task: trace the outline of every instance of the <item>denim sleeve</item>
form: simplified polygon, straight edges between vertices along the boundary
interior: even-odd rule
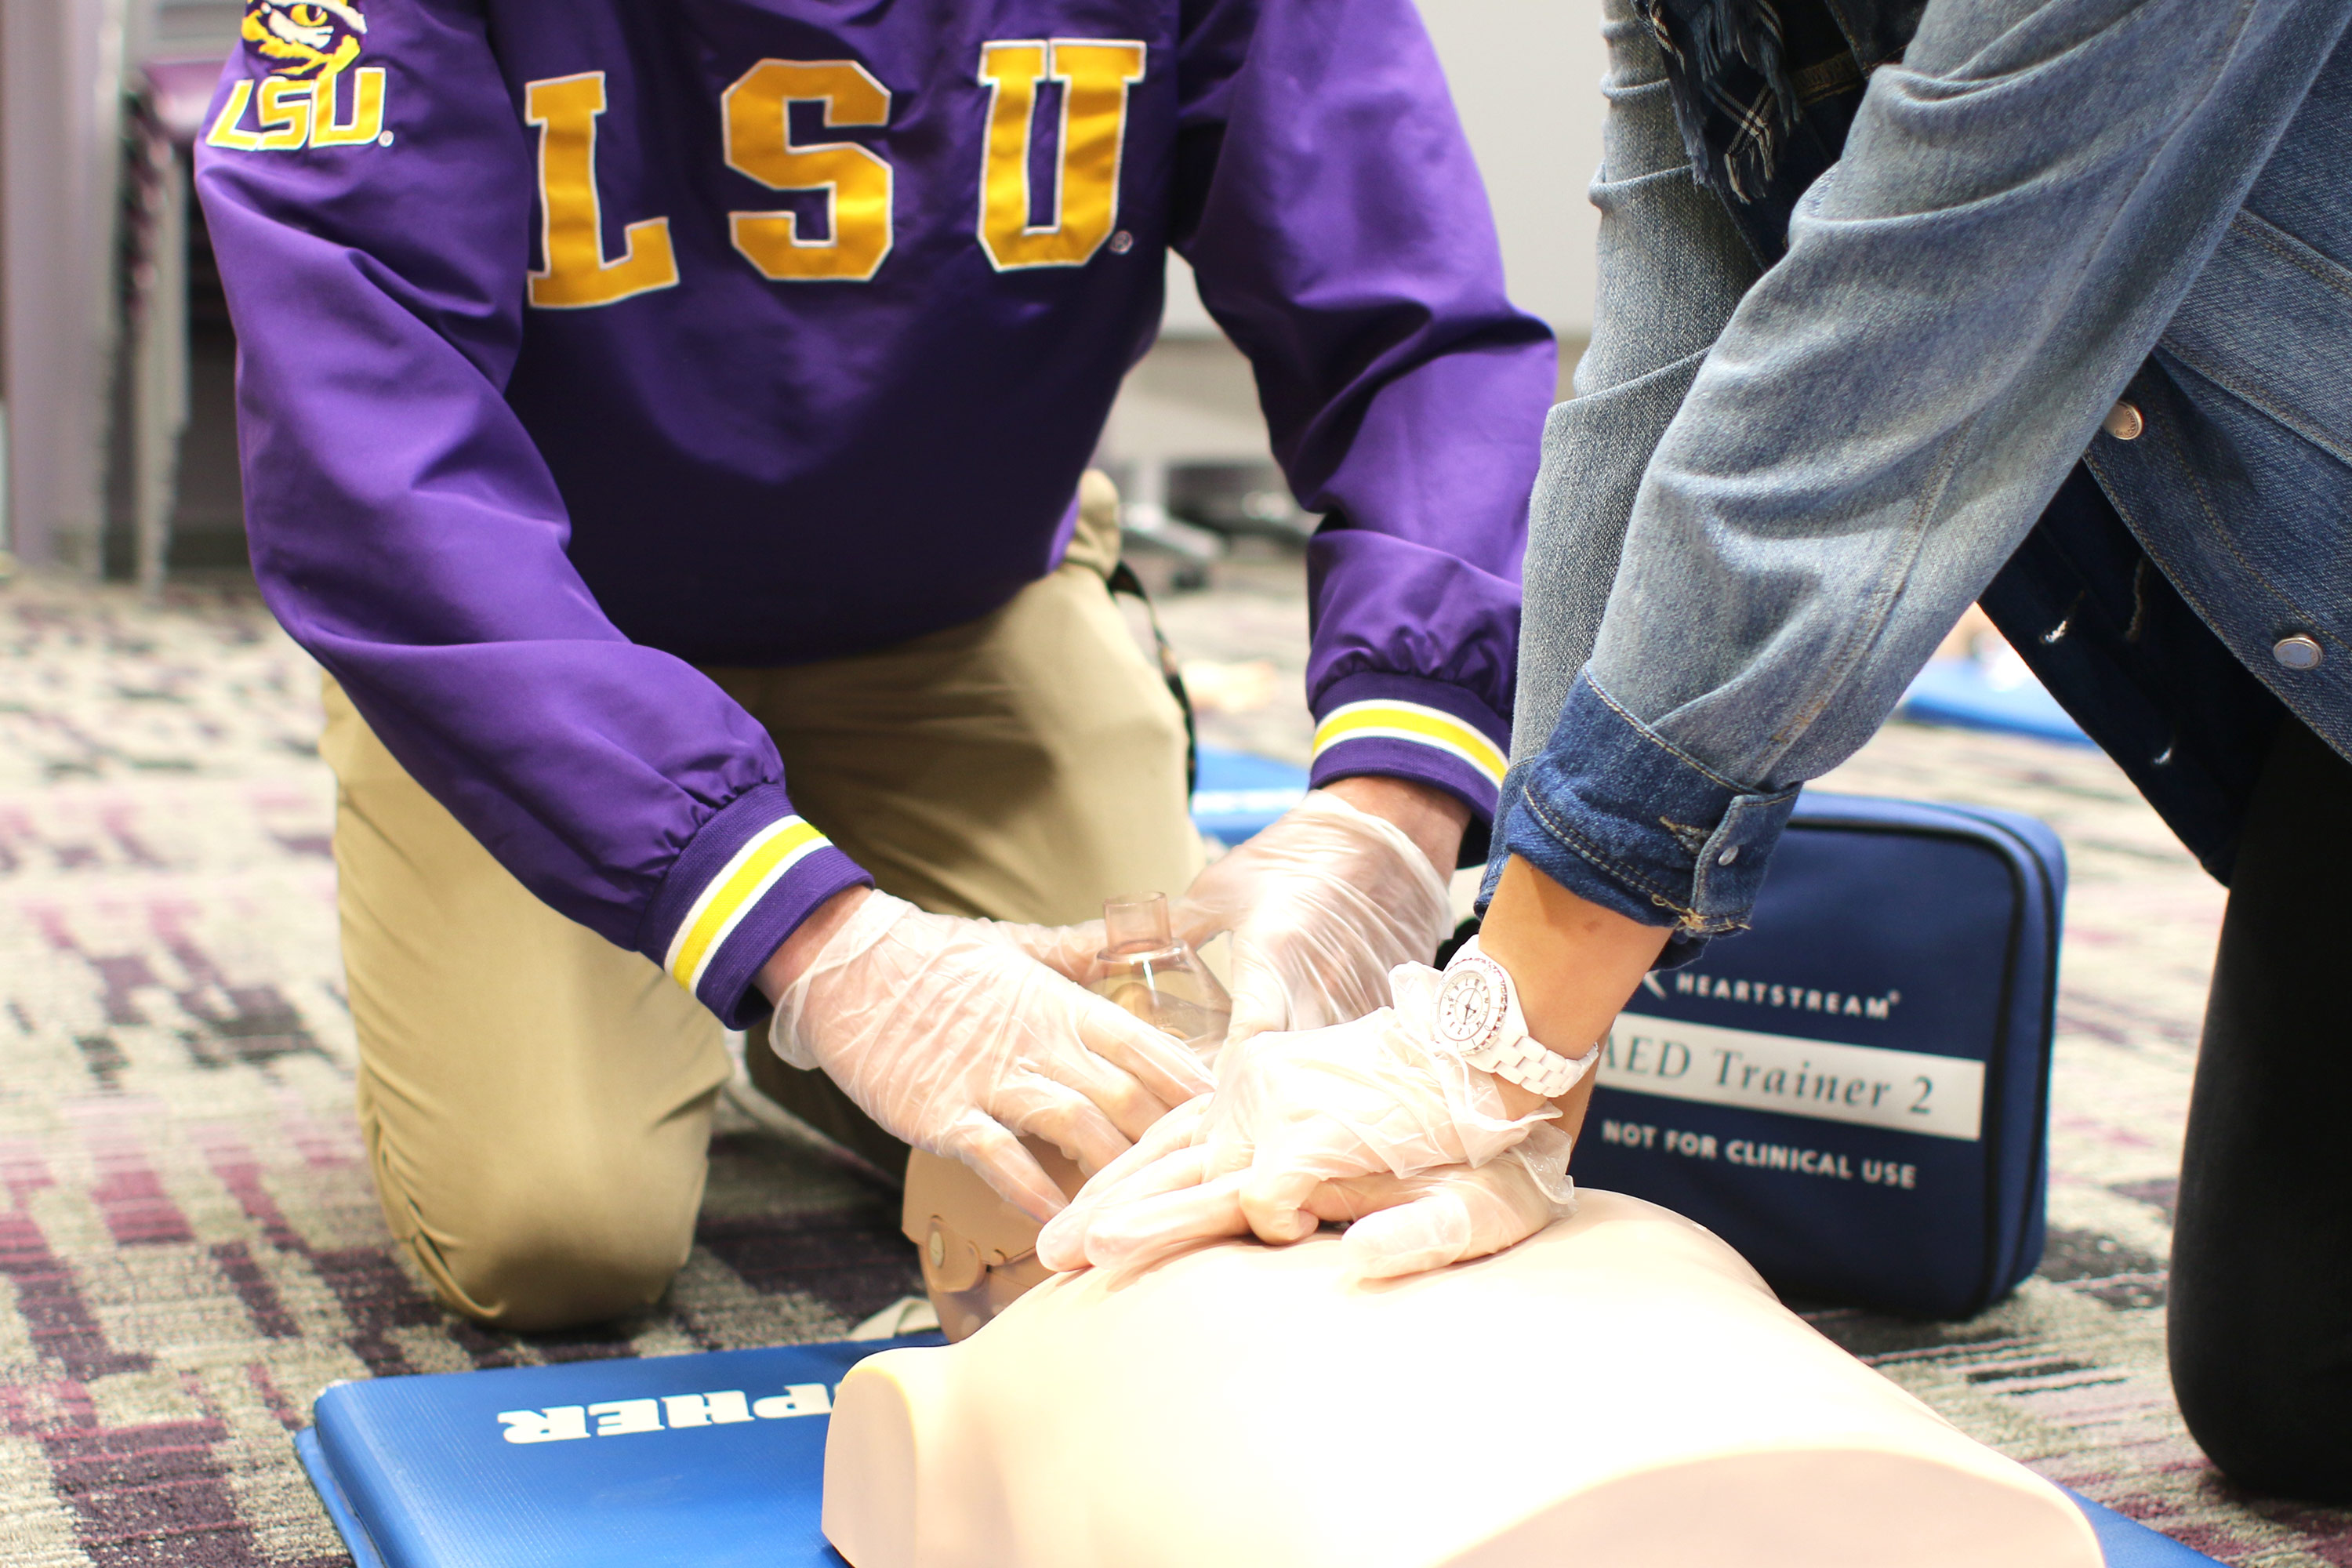
[[[1741,923],[1795,786],[1845,760],[1876,731],[1943,634],[2025,535],[2202,268],[2347,23],[2341,0],[1932,0],[1905,60],[1875,72],[1841,160],[1797,205],[1788,256],[1747,291],[1643,472],[1598,637],[1541,752],[1517,771],[1498,847],[1553,872],[1574,890],[1694,940]]]
[[[1674,113],[1657,44],[1630,0],[1605,0],[1602,31],[1609,53],[1602,159],[1588,193],[1599,215],[1596,311],[1592,339],[1575,369],[1574,397],[1552,408],[1544,431],[1542,464],[1530,503],[1517,685],[1519,721],[1513,733],[1512,762],[1517,765],[1540,753],[1600,626],[1643,470],[1711,346],[1758,274],[1757,263],[1717,198],[1695,182]]]

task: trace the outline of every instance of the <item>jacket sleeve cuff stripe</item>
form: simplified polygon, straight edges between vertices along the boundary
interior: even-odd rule
[[[1311,787],[1319,789],[1349,777],[1371,775],[1424,784],[1451,795],[1470,807],[1473,818],[1466,826],[1462,865],[1478,864],[1485,858],[1488,824],[1492,822],[1497,795],[1486,774],[1452,752],[1415,742],[1402,742],[1383,737],[1351,738],[1318,752],[1310,776]]]
[[[846,889],[872,882],[868,875],[795,811],[783,787],[765,783],[737,796],[704,823],[678,856],[646,912],[635,945],[731,1027],[743,1027],[766,1009],[754,984],[759,969],[799,924],[824,901]]]
[[[1459,760],[1485,779],[1489,793],[1499,788],[1507,764],[1503,752],[1474,725],[1436,708],[1403,700],[1377,699],[1343,703],[1325,714],[1314,736],[1315,762],[1320,765],[1326,752],[1353,741],[1381,740],[1427,746]]]
[[[703,888],[677,929],[665,959],[665,969],[687,990],[696,993],[709,963],[745,915],[800,864],[819,850],[830,847],[830,840],[803,818],[793,815],[770,824],[748,840]]]

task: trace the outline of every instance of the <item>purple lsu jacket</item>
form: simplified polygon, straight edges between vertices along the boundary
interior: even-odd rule
[[[695,667],[783,665],[871,649],[983,615],[1055,566],[1073,526],[1076,487],[1124,374],[1153,339],[1170,245],[1192,261],[1204,301],[1253,361],[1277,453],[1302,503],[1332,518],[1310,551],[1318,781],[1370,772],[1432,782],[1491,814],[1507,733],[1526,506],[1556,368],[1549,332],[1508,304],[1485,194],[1412,0],[247,0],[243,50],[224,73],[198,155],[198,186],[239,335],[242,460],[254,562],[272,607],[404,763],[522,882],[559,910],[654,960],[730,1023],[756,1012],[755,970],[816,904],[866,875],[794,811],[772,740]]]

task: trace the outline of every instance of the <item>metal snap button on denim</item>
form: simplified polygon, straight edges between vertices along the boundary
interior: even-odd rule
[[[2118,440],[2126,442],[2136,439],[2145,429],[2144,417],[2136,405],[2127,401],[2117,401],[2102,420],[2102,428],[2105,433]]]
[[[2288,669],[2305,670],[2317,667],[2324,659],[2324,650],[2315,638],[2305,635],[2297,634],[2282,638],[2274,644],[2272,652],[2276,662]]]

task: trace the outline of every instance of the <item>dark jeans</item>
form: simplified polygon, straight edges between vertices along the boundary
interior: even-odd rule
[[[2346,999],[2352,966],[2334,892],[2352,887],[2352,766],[2291,718],[2270,748],[2235,860],[2189,1110],[2169,1283],[2169,1361],[2178,1400],[2193,1436],[2229,1477],[2253,1490],[2315,1501],[2352,1502],[2352,1015]]]

